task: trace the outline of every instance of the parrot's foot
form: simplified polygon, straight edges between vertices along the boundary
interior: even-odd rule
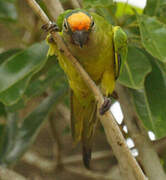
[[[116,100],[120,99],[119,98],[119,97],[116,91],[113,91],[111,95],[111,97],[115,99]]]
[[[110,109],[111,105],[111,100],[110,99],[105,97],[104,99],[104,103],[102,105],[99,110],[100,115],[104,115],[104,113],[108,111]]]
[[[46,31],[47,32],[51,32],[49,33],[54,32],[58,32],[59,30],[59,28],[56,23],[52,22],[54,23],[48,24],[44,24],[42,27],[42,29]]]
[[[51,44],[55,43],[54,39],[51,34],[48,38],[48,42]],[[57,49],[62,53],[64,53],[64,50],[60,48]]]
[[[54,43],[54,40],[51,34],[48,38],[48,42],[50,43]]]

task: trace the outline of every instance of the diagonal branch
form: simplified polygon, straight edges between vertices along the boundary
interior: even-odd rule
[[[102,125],[103,125],[107,139],[108,142],[112,148],[121,168],[121,173],[123,173],[124,180],[125,179],[129,179],[128,176],[130,173],[130,179],[135,180],[145,180],[146,178],[134,157],[132,155],[126,144],[125,140],[117,124],[115,119],[112,114],[113,113],[107,112],[102,116],[98,114],[99,117]],[[55,41],[59,48],[63,50],[65,56],[70,60],[74,67],[78,72],[89,88],[90,88],[94,95],[98,103],[98,107],[100,107],[104,101],[103,95],[101,93],[99,89],[82,67],[78,62],[75,57],[72,56],[72,55],[64,43],[61,37],[58,33],[54,32],[51,33]],[[33,10],[40,16],[43,21],[44,24],[50,24],[50,22],[48,18],[38,5],[35,0],[27,0],[27,1]]]

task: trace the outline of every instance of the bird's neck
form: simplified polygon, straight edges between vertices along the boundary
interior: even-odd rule
[[[96,45],[100,46],[102,42],[102,37],[99,35],[97,30],[92,31],[94,32],[90,32],[87,43],[85,45],[84,44],[82,48],[75,44],[74,43],[69,35],[66,35],[64,34],[63,38],[66,44],[73,55],[77,58],[81,60],[82,58],[80,57],[85,57],[89,56],[95,52],[96,52]]]

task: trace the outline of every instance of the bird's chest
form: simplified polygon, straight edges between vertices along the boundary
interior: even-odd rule
[[[95,45],[88,46],[88,45],[82,48],[82,49],[78,47],[73,47],[72,49],[72,45],[70,50],[74,56],[75,56],[86,71],[95,82],[101,81],[100,80],[104,71],[111,68],[112,64],[113,54],[110,52],[114,52],[112,50],[112,46],[108,44],[106,46],[104,42],[101,42],[100,44],[93,46]],[[111,43],[110,41],[109,43]]]

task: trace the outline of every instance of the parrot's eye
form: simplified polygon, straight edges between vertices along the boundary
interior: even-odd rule
[[[64,23],[63,25],[65,30],[67,31],[68,29],[68,27],[66,19],[65,18]]]
[[[94,27],[94,21],[92,21],[91,26],[91,28]]]

